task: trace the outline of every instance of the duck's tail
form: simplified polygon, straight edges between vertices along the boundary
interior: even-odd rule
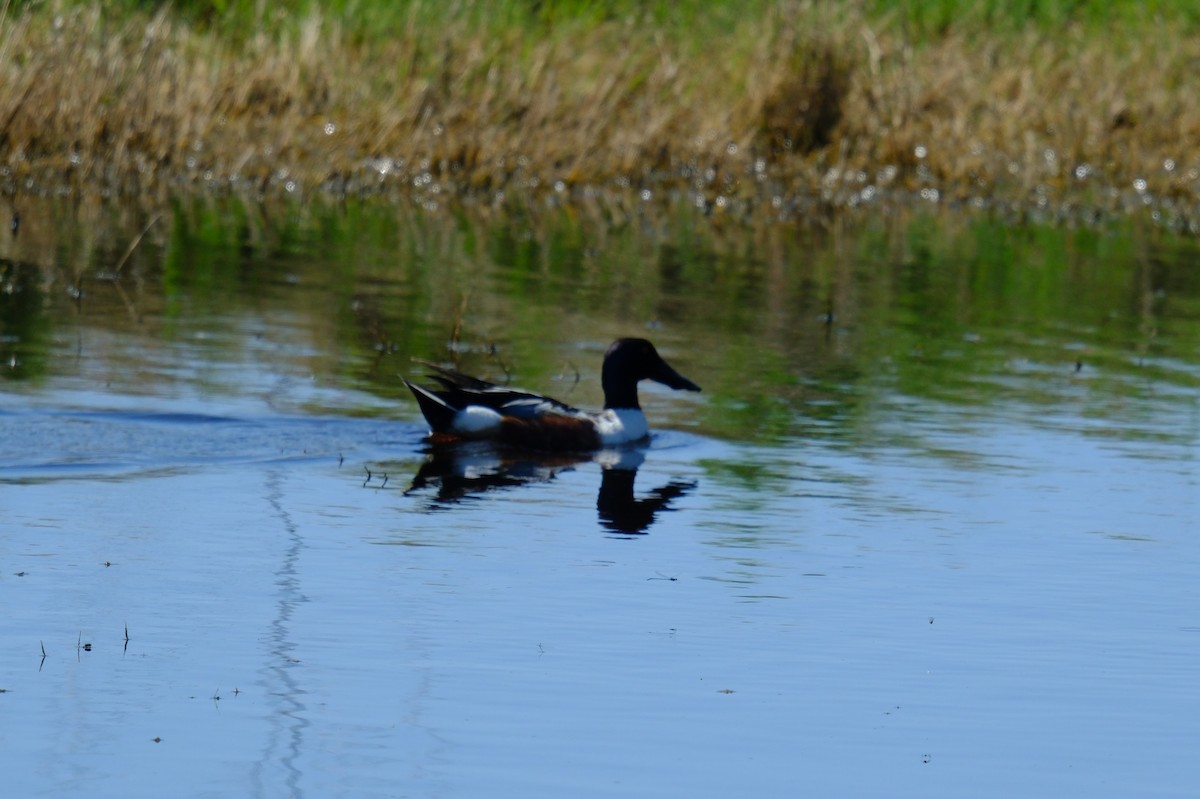
[[[404,379],[405,384],[413,394],[418,403],[423,415],[429,424],[433,433],[450,433],[458,410],[447,403],[435,393],[423,387]]]

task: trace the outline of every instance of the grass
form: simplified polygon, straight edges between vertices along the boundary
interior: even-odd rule
[[[884,197],[1093,213],[1146,207],[1193,219],[1200,185],[1200,102],[1192,76],[1200,51],[1200,3],[960,0],[937,2],[758,0],[743,4],[618,0],[519,0],[436,2],[181,0],[173,5],[134,0],[0,2],[0,193],[92,192],[145,199],[195,191],[385,193],[411,195],[426,203],[534,195],[575,201],[598,189],[637,196],[682,196],[707,211],[785,214],[878,201]]]

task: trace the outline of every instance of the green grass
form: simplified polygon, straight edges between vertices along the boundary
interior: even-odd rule
[[[632,18],[646,24],[661,26],[663,35],[705,36],[740,19],[759,17],[781,4],[775,0],[479,0],[277,0],[268,4],[259,0],[176,0],[170,5],[176,14],[194,24],[208,26],[228,34],[245,35],[247,23],[266,25],[268,31],[284,27],[317,10],[361,36],[386,37],[394,26],[405,24],[432,25],[453,22],[491,30],[554,28],[558,26],[592,26]],[[1031,25],[1050,33],[1066,25],[1079,24],[1100,32],[1119,27],[1137,31],[1165,24],[1195,27],[1200,21],[1200,3],[1195,0],[902,0],[843,0],[824,4],[863,16],[875,24],[895,24],[917,34],[923,40],[939,37],[952,30],[982,33],[1019,30]],[[106,0],[105,6],[116,12],[154,14],[166,4],[160,0]],[[13,4],[17,9],[38,5],[27,0]]]
[[[878,0],[868,4],[874,14],[897,13],[900,18],[926,36],[935,36],[953,29],[980,32],[1016,30],[1030,25],[1051,33],[1067,25],[1078,24],[1095,31],[1104,32],[1119,27],[1135,31],[1151,28],[1162,22],[1195,26],[1200,17],[1200,4],[1189,0],[1174,2],[1170,0],[1115,0],[1108,2],[1101,0],[900,0]]]

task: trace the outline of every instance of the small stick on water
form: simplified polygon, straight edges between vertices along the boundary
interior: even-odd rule
[[[658,580],[677,581],[678,578],[673,576],[669,577],[665,575],[660,572],[656,571],[657,577],[647,578],[647,581]]]
[[[462,333],[464,319],[468,308],[471,292],[467,291],[462,297],[458,314],[455,321],[451,334],[450,341],[450,347],[451,351],[457,354],[459,351]]]
[[[41,647],[41,650],[43,661],[46,657],[46,651],[44,647],[44,642],[40,640],[39,642]]]
[[[114,269],[114,274],[118,275],[140,242],[148,232],[153,225],[161,218],[162,214],[160,213],[152,217],[143,229],[132,241],[125,252],[123,256]]]
[[[368,466],[363,465],[367,476],[363,484],[364,488],[372,479],[372,473]]]
[[[383,479],[383,484],[382,482],[381,488],[386,487],[386,485],[388,481],[388,474],[384,472]]]

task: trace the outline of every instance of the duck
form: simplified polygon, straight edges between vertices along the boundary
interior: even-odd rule
[[[485,440],[523,449],[582,452],[617,447],[645,440],[649,435],[649,426],[639,403],[638,382],[649,379],[676,390],[702,391],[699,385],[678,373],[661,356],[650,341],[640,338],[619,338],[609,346],[604,356],[601,374],[605,408],[597,414],[581,410],[553,398],[488,382],[450,369],[426,363],[433,371],[428,377],[439,385],[433,389],[404,379],[430,427],[430,439],[435,443],[468,440]]]

